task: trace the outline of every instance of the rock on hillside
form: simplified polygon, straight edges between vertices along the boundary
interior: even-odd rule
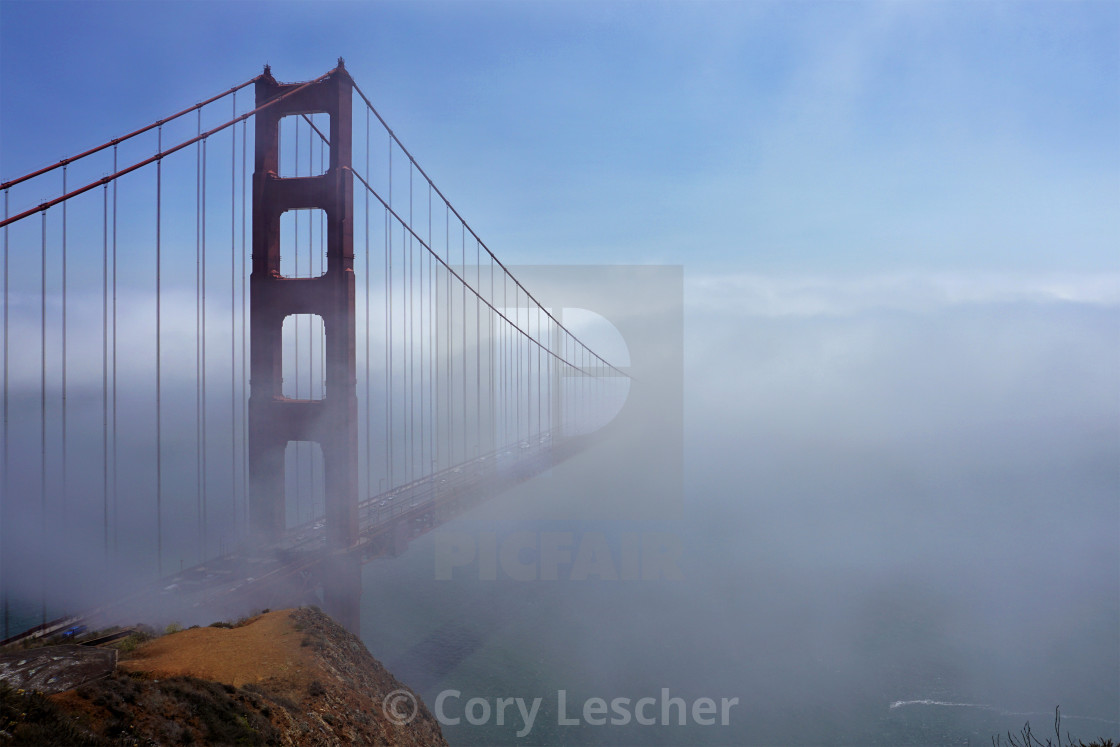
[[[437,723],[420,699],[391,676],[369,653],[360,640],[313,607],[265,613],[236,627],[193,628],[149,641],[122,658],[112,676],[51,696],[6,691],[0,699],[0,744],[244,744],[309,746],[346,744],[426,747],[446,744]]]

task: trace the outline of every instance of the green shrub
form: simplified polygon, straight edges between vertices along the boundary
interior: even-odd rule
[[[134,632],[125,637],[114,644],[117,649],[122,653],[130,653],[136,649],[139,645],[150,639],[150,637],[142,632]]]

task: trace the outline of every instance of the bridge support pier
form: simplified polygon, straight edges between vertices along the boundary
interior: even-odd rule
[[[356,543],[358,531],[358,433],[356,383],[356,336],[353,228],[352,121],[352,80],[339,59],[339,66],[324,79],[309,85],[277,83],[267,68],[256,84],[256,106],[285,97],[255,114],[255,170],[253,180],[253,226],[250,307],[251,368],[248,433],[251,531],[262,546],[275,542],[286,529],[284,451],[289,441],[318,441],[323,452],[327,550],[321,573],[326,611],[353,633],[359,629],[360,566],[350,548]],[[310,313],[322,317],[325,331],[325,397],[320,400],[294,400],[282,394],[282,329],[285,316]],[[326,272],[318,278],[288,278],[281,276],[280,216],[291,209],[323,209],[327,223]],[[324,175],[284,178],[279,177],[279,130],[282,116],[322,113],[329,115],[329,165]]]
[[[329,553],[320,567],[319,576],[322,584],[323,604],[324,610],[349,631],[360,637],[361,567],[360,554],[355,552]]]

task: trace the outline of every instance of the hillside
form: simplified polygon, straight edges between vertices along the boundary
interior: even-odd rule
[[[0,744],[224,744],[309,746],[347,744],[401,746],[446,745],[437,723],[421,702],[377,662],[358,639],[315,608],[301,608],[264,613],[235,627],[225,625],[189,629],[150,640],[121,655],[115,671],[109,676],[54,695],[29,694],[6,689],[0,702]],[[414,701],[419,711],[409,720]]]

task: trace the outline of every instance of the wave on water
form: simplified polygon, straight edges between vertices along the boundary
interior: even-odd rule
[[[890,704],[890,709],[894,709],[907,706],[918,705],[956,707],[962,707],[977,708],[989,710],[998,710],[991,706],[983,704],[959,703],[923,699],[920,700],[896,701]]]

